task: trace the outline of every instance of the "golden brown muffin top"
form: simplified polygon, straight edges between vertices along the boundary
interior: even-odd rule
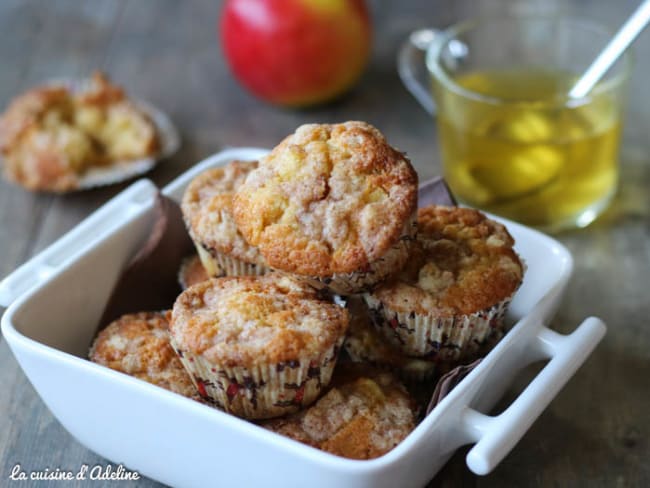
[[[419,314],[431,314],[442,317],[479,312],[511,296],[522,282],[523,266],[518,256],[513,249],[514,241],[504,226],[488,218],[477,210],[457,207],[429,206],[418,210],[418,236],[414,252],[406,268],[395,281],[386,284],[374,291],[373,295],[396,311],[405,313],[413,311]]]
[[[182,262],[179,270],[178,279],[180,285],[183,290],[201,282],[205,281],[210,278],[201,261],[198,255],[193,255],[185,258]]]
[[[297,274],[322,277],[362,270],[379,258],[401,237],[405,223],[415,210],[417,201],[417,175],[406,157],[388,144],[382,134],[375,128],[365,122],[347,122],[339,124],[311,124],[302,126],[284,140],[267,156],[260,161],[260,167],[249,176],[234,197],[233,210],[238,227],[248,242],[258,247],[268,264],[272,267]]]
[[[378,457],[388,452],[403,440],[415,428],[416,409],[415,404],[402,384],[390,373],[377,371],[371,368],[347,364],[339,364],[334,373],[331,389],[314,404],[305,410],[287,417],[261,422],[263,427],[296,440],[339,456],[355,459],[370,459]]]
[[[186,225],[193,240],[199,243],[208,251],[213,250],[226,254],[248,263],[264,266],[264,261],[257,248],[249,244],[239,232],[232,216],[232,199],[234,192],[244,181],[250,172],[258,167],[257,161],[233,161],[224,166],[209,169],[195,177],[188,186],[184,194],[181,206]]]
[[[240,366],[249,368],[258,365],[270,365],[303,358],[307,356],[314,357],[329,350],[346,332],[348,325],[348,315],[346,310],[324,299],[312,288],[291,278],[275,274],[259,277],[248,276],[215,278],[198,284],[185,290],[177,299],[172,311],[171,332],[176,349],[202,355],[208,361],[229,367]]]
[[[188,397],[196,396],[196,390],[189,376],[169,343],[168,319],[166,313],[143,312],[123,316],[110,324],[98,334],[90,350],[89,357],[91,361],[138,378]]]

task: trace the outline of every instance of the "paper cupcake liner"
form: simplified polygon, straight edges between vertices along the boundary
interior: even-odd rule
[[[446,361],[436,361],[437,367],[435,376],[439,377],[449,372],[460,365],[464,365],[486,356],[492,349],[503,337],[506,331],[505,326],[491,330],[483,341],[473,340],[467,346],[465,355],[459,359]]]
[[[200,259],[207,273],[212,277],[235,276],[260,276],[265,274],[269,271],[268,267],[252,263],[248,263],[227,255],[216,250],[212,250],[208,251],[203,245],[195,242],[195,246],[197,250]]]
[[[504,330],[503,319],[513,296],[511,296],[486,309],[470,314],[442,318],[429,315],[423,315],[412,312],[407,313],[393,311],[372,295],[365,292],[363,298],[369,308],[373,323],[385,338],[407,355],[426,358],[438,361],[449,361],[462,359],[477,350],[494,329]]]
[[[371,290],[382,281],[402,268],[409,258],[412,242],[415,238],[417,227],[415,213],[404,226],[402,234],[394,245],[380,258],[368,264],[367,269],[346,273],[336,273],[328,277],[315,277],[293,276],[308,282],[313,286],[320,289],[327,289],[332,293],[344,296]]]
[[[416,358],[404,355],[398,360],[384,357],[371,347],[360,342],[347,338],[343,346],[345,351],[353,362],[369,363],[380,369],[390,371],[397,374],[405,381],[415,383],[427,381],[445,374],[462,364],[481,358],[487,355],[491,350],[503,337],[505,333],[505,328],[498,328],[490,331],[487,337],[482,342],[475,338],[467,347],[465,356],[455,360]]]
[[[374,366],[380,369],[390,371],[397,374],[404,380],[417,382],[424,381],[431,378],[435,375],[437,364],[434,362],[419,358],[411,358],[404,355],[398,362],[391,358],[384,357],[380,352],[357,340],[348,338],[345,342],[343,346],[348,355],[353,362],[369,363]]]
[[[276,364],[264,365],[253,368],[223,366],[211,363],[201,356],[190,352],[180,350],[172,339],[172,345],[192,379],[203,400],[234,415],[249,419],[260,419],[276,417],[297,411],[315,401],[321,390],[329,384],[343,339],[341,339],[318,357],[307,357]]]
[[[387,341],[371,322],[367,307],[359,297],[350,297],[347,304],[350,317],[350,324],[343,348],[353,362],[367,362],[378,368],[398,374],[403,379],[409,381],[422,381],[432,377],[436,371],[436,363],[425,359],[408,357],[400,350]]]

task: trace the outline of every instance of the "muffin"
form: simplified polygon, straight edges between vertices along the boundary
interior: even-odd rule
[[[92,79],[76,90],[62,84],[37,87],[14,99],[0,118],[0,150],[4,158],[4,173],[7,178],[29,189],[46,191],[63,192],[77,189],[87,171],[95,167],[105,167],[113,163],[140,159],[154,155],[158,148],[158,139],[155,127],[144,113],[127,98],[122,89],[112,84],[100,73],[95,73]]]
[[[403,440],[416,426],[416,411],[415,404],[404,387],[391,373],[378,371],[371,368],[360,368],[359,365],[340,364],[335,371],[331,389],[313,405],[304,411],[282,418],[269,420],[261,423],[262,427],[311,446],[342,457],[362,460],[376,458],[388,452]]]
[[[73,116],[73,124],[90,135],[101,148],[102,156],[106,162],[138,159],[155,155],[159,148],[159,142],[156,129],[151,120],[131,101],[127,97],[122,88],[111,83],[103,73],[96,72],[86,85],[73,95],[75,108]]]
[[[178,281],[182,290],[189,288],[189,287],[202,282],[210,278],[205,269],[198,255],[192,255],[187,257],[182,262],[178,274]],[[222,276],[221,271],[218,276]]]
[[[125,315],[110,324],[98,334],[89,352],[89,359],[94,362],[188,397],[195,397],[197,392],[189,376],[169,343],[168,319],[165,313],[150,312]]]
[[[427,359],[410,357],[404,354],[401,350],[386,339],[372,324],[369,315],[368,309],[364,302],[359,297],[351,297],[347,304],[350,316],[350,324],[344,345],[344,349],[353,362],[368,363],[381,369],[395,372],[406,381],[422,381],[433,377],[436,372],[436,363]]]
[[[258,162],[233,161],[225,166],[209,169],[194,178],[185,191],[181,206],[186,225],[205,269],[210,276],[262,275],[268,270],[259,251],[242,237],[232,217],[232,194],[243,182],[249,173],[257,168]]]
[[[332,292],[345,295],[369,289],[404,265],[408,257],[410,244],[415,234],[415,214],[417,202],[417,176],[408,159],[400,152],[390,146],[378,130],[364,122],[348,122],[340,124],[314,124],[301,126],[260,161],[259,168],[252,172],[233,198],[233,214],[239,229],[248,242],[257,247],[271,268],[293,274],[317,287],[327,287]]]
[[[479,211],[465,208],[438,206],[428,206],[418,210],[418,237],[411,260],[397,278],[370,293],[365,293],[363,297],[370,310],[373,323],[386,339],[408,355],[444,361],[461,359],[476,351],[491,336],[503,330],[503,317],[514,294],[522,282],[524,268],[513,248],[514,241],[504,226],[489,219]]]
[[[179,296],[174,305],[171,322],[171,342],[204,399],[233,414],[250,419],[268,418],[293,412],[313,402],[323,387],[328,384],[348,325],[348,315],[345,309],[324,299],[311,287],[287,277],[274,274],[258,277],[247,276],[215,278],[190,287]]]

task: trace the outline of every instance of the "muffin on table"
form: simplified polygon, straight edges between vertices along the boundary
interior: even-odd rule
[[[226,165],[210,169],[200,174],[188,185],[182,200],[181,207],[186,225],[205,269],[210,276],[262,275],[268,270],[259,251],[245,240],[238,230],[232,216],[232,194],[244,181],[249,173],[258,167],[257,161],[233,161]]]
[[[252,419],[268,418],[294,412],[314,401],[323,387],[328,385],[348,324],[348,315],[345,309],[322,297],[317,291],[305,284],[284,276],[272,273],[261,277],[246,276],[214,278],[190,287],[179,296],[174,304],[171,321],[171,343],[192,377],[201,396],[216,406],[241,417]]]
[[[337,365],[330,390],[308,409],[283,418],[273,419],[262,422],[261,426],[275,432],[311,446],[339,456],[355,459],[372,459],[385,454],[397,445],[415,428],[417,411],[415,403],[401,383],[391,373],[356,364],[349,363]]]
[[[148,116],[126,97],[124,90],[120,87],[111,83],[103,73],[96,72],[84,88],[74,95],[75,103],[74,124],[92,137],[101,145],[106,161],[132,160],[155,155],[159,148],[160,143],[156,129]]]
[[[364,122],[348,122],[339,124],[310,124],[301,126],[260,161],[259,168],[252,172],[233,198],[233,214],[239,229],[248,242],[257,247],[271,268],[292,274],[318,287],[326,287],[332,292],[344,295],[370,289],[383,279],[401,268],[408,259],[410,244],[416,234],[415,215],[417,203],[417,174],[404,154],[391,147],[377,129]]]
[[[188,397],[195,397],[197,392],[189,376],[170,344],[167,313],[158,312],[143,312],[125,315],[110,324],[99,333],[90,349],[89,360]]]
[[[418,237],[411,260],[397,278],[362,296],[370,310],[373,322],[386,339],[408,355],[443,361],[462,359],[476,352],[483,344],[503,331],[503,317],[514,294],[522,282],[524,268],[513,247],[514,241],[504,226],[489,219],[479,211],[465,208],[438,206],[428,206],[418,210]]]
[[[110,83],[103,73],[97,73],[80,89],[74,90],[63,84],[51,84],[35,88],[14,99],[0,118],[0,150],[4,157],[4,173],[7,178],[31,190],[63,192],[77,189],[84,174],[93,167],[105,167],[117,162],[136,160],[153,156],[157,152],[159,144],[156,128],[146,115],[128,99],[121,88]]]

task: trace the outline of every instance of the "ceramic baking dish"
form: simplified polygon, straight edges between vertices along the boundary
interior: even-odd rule
[[[547,328],[572,271],[572,257],[562,245],[547,236],[517,224],[504,221],[516,240],[516,248],[527,264],[527,273],[508,314],[513,327],[485,359],[434,409],[402,443],[382,457],[367,461],[356,461],[334,456],[265,430],[253,424],[139,380],[85,360],[99,318],[120,271],[147,236],[152,220],[156,187],[148,180],[139,180],[0,283],[0,305],[8,307],[2,319],[2,331],[19,364],[51,412],[78,441],[107,459],[174,487],[225,486],[396,487],[421,486],[428,482],[460,445],[476,443],[467,456],[467,465],[477,474],[489,473],[507,454],[591,352],[606,330],[599,318],[587,318],[571,335],[563,336]],[[166,195],[178,201],[190,180],[204,169],[236,159],[256,159],[266,151],[244,148],[227,150],[201,162],[163,189]],[[521,368],[542,358],[550,361],[506,410],[495,416],[487,415]]]

